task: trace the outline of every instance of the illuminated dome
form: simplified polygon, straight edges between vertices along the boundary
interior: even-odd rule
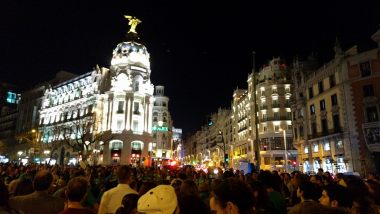
[[[118,44],[114,50],[113,52],[113,56],[111,61],[111,65],[114,66],[124,66],[128,64],[133,64],[145,67],[145,68],[149,69],[149,54],[145,46],[139,43],[133,41],[129,41],[127,42],[123,42]]]

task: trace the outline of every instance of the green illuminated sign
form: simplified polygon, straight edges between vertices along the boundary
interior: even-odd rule
[[[163,127],[165,126],[161,127],[153,126],[153,131],[168,131],[168,127]]]

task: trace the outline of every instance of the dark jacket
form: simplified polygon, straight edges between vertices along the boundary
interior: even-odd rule
[[[17,210],[27,214],[38,214],[42,213],[47,214],[56,214],[64,209],[64,199],[55,197],[50,195],[46,192],[42,191],[35,191],[35,192],[27,195],[21,196],[17,196],[9,199],[9,203],[10,207]]]

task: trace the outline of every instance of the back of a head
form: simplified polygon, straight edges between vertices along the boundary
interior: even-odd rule
[[[344,187],[340,185],[334,184],[330,184],[326,186],[325,185],[324,189],[329,197],[330,201],[336,200],[338,202],[338,206],[340,207],[344,207],[351,208],[352,206],[352,200],[348,191],[347,188]]]
[[[119,181],[119,183],[123,183],[128,182],[131,177],[132,173],[132,171],[130,167],[125,165],[123,165],[119,167],[117,171],[117,177]]]
[[[44,170],[37,172],[37,173],[34,178],[33,183],[34,189],[37,191],[43,191],[48,190],[53,180],[53,177],[51,173],[45,170]]]
[[[122,200],[122,205],[121,207],[117,209],[116,214],[128,214],[133,213],[134,210],[137,210],[137,204],[139,197],[139,195],[132,193],[124,196]]]
[[[206,205],[199,197],[188,195],[189,196],[180,197],[179,200],[180,213],[183,214],[195,214],[193,213],[200,214],[208,214],[210,213],[207,206]]]
[[[83,177],[76,177],[72,179],[68,182],[66,193],[69,200],[69,201],[76,202],[80,202],[85,196],[87,191],[88,185],[88,181]]]
[[[299,188],[303,193],[303,195],[302,195],[304,199],[311,199],[317,201],[318,201],[319,195],[318,195],[319,193],[318,188],[312,183],[308,181],[304,181],[300,183]]]
[[[267,171],[262,171],[259,175],[258,180],[259,180],[264,184],[266,188],[273,188],[275,184],[275,180],[274,176],[270,171],[266,170]]]
[[[250,210],[252,210],[253,202],[253,196],[251,192],[249,187],[245,183],[238,179],[233,178],[229,178],[216,185],[213,190],[213,195],[215,200],[220,206],[224,208],[227,206],[227,202],[230,202],[236,205],[239,209],[239,213],[250,213]]]
[[[190,196],[190,195],[194,196],[198,196],[198,188],[194,181],[188,179],[183,182],[180,187],[180,195],[183,196]]]

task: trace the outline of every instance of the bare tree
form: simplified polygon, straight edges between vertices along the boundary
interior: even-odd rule
[[[66,145],[82,154],[82,160],[86,160],[91,153],[93,145],[99,144],[100,141],[106,142],[112,140],[113,137],[110,131],[103,132],[105,131],[98,132],[96,125],[92,116],[89,117],[81,118],[77,120],[71,121],[60,127],[61,138],[60,136],[61,141]]]

